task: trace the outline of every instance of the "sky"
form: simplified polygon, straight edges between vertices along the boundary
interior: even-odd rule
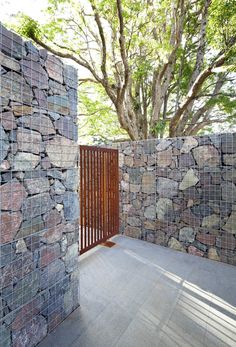
[[[47,3],[47,0],[0,0],[0,9],[1,7],[0,16],[0,21],[5,22],[3,21],[9,20],[10,16],[15,14],[20,11],[25,13],[26,14],[33,17],[38,20],[43,20],[43,14],[40,12],[46,7]]]

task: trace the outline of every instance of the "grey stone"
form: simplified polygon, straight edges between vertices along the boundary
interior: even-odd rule
[[[74,89],[69,89],[68,92],[68,96],[70,108],[69,113],[71,116],[75,116],[76,119],[77,111],[77,99],[78,91]]]
[[[200,242],[196,240],[195,240],[193,244],[193,246],[194,246],[200,250],[204,252],[206,252],[208,247]]]
[[[171,165],[172,161],[172,157],[173,153],[172,152],[172,148],[170,148],[164,151],[157,152],[157,166],[162,167],[167,167]]]
[[[48,193],[42,193],[44,194],[39,194],[29,197],[24,201],[22,209],[23,213],[23,219],[26,220],[30,219],[45,213],[50,210],[54,207],[54,205],[53,201]]]
[[[15,118],[12,112],[10,111],[8,112],[3,112],[1,115],[1,121],[2,125],[5,130],[11,130],[16,129],[17,125],[16,124]]]
[[[47,170],[47,176],[50,177],[54,178],[55,179],[63,180],[64,178],[63,173],[60,171],[56,169],[49,169],[51,170]]]
[[[201,203],[201,204],[193,206],[192,208],[191,206],[191,210],[196,216],[201,217],[205,217],[211,215],[213,212],[212,208],[208,205],[204,203]]]
[[[236,134],[234,133],[228,133],[226,134],[221,134],[221,145],[222,153],[227,154],[235,154],[236,152]]]
[[[23,221],[21,228],[17,234],[16,239],[27,236],[33,234],[38,233],[36,232],[44,230],[44,223],[41,215],[36,217],[28,220]]]
[[[26,59],[22,59],[21,64],[23,74],[26,80],[31,87],[36,87],[40,89],[48,89],[48,77],[46,72],[43,68],[39,62],[31,60]]]
[[[14,331],[12,335],[13,346],[22,347],[33,347],[37,345],[47,334],[47,322],[46,320],[43,316],[40,315],[33,317],[23,329],[19,331]]]
[[[17,60],[6,55],[1,52],[0,53],[0,65],[5,67],[11,70],[18,71],[20,71],[20,65]]]
[[[1,341],[0,339],[1,345],[3,347],[11,347],[12,343],[11,345],[11,330],[3,324],[1,324],[0,329],[0,335]]]
[[[38,178],[26,179],[24,180],[24,184],[29,194],[37,194],[49,191],[49,182],[47,178],[41,177],[43,178]]]
[[[78,266],[78,254],[79,250],[78,245],[79,244],[75,243],[73,244],[67,248],[67,250],[66,254],[63,258],[64,264],[65,262],[65,267],[67,272],[70,273],[74,271],[75,271]]]
[[[154,140],[147,140],[149,141],[144,141],[143,144],[143,149],[145,154],[150,154],[148,155],[155,154],[156,150],[156,141]]]
[[[57,82],[53,80],[49,79],[49,86],[51,90],[54,93],[52,94],[62,95],[66,95],[67,93],[65,86],[60,83]]]
[[[76,193],[72,192],[66,192],[63,197],[64,213],[65,219],[69,221],[72,220],[76,220],[79,216],[79,208],[78,197]]]
[[[48,106],[48,110],[54,112],[65,115],[68,115],[69,113],[69,101],[68,96],[60,95],[53,95],[55,96],[50,96],[47,98]]]
[[[184,139],[184,143],[182,147],[180,152],[183,153],[189,153],[191,150],[192,149],[198,146],[198,140],[193,137],[189,136]]]
[[[183,178],[182,182],[180,183],[179,188],[180,190],[184,190],[190,187],[194,186],[199,182],[199,178],[196,175],[193,169],[189,169]]]
[[[27,252],[27,247],[25,241],[22,239],[21,239],[17,241],[16,246],[16,254],[20,253],[24,253]]]
[[[236,166],[236,154],[227,154],[223,155],[223,163],[226,165]]]
[[[50,287],[56,283],[57,282],[63,279],[65,275],[65,265],[63,261],[59,259],[56,259],[56,260],[52,262],[41,271],[41,278],[40,285],[41,289],[45,289]]]
[[[172,249],[184,252],[186,252],[186,251],[182,244],[177,240],[173,237],[171,237],[168,242],[168,247],[172,248]]]
[[[79,173],[77,169],[69,169],[64,173],[65,179],[64,184],[67,189],[69,190],[76,191],[78,189],[78,185]]]
[[[160,197],[169,198],[173,197],[178,195],[178,182],[175,181],[168,178],[160,177],[157,180],[157,186],[156,190]]]
[[[179,234],[179,241],[188,242],[188,243],[192,243],[195,239],[196,232],[190,227],[184,227],[180,229]]]
[[[13,160],[13,169],[17,171],[22,171],[31,170],[35,168],[39,162],[40,158],[39,156],[31,153],[18,152],[20,153],[17,153]]]
[[[195,161],[191,153],[184,153],[179,156],[179,165],[180,169],[182,167],[192,167],[196,165]]]
[[[64,65],[63,73],[64,81],[66,85],[72,88],[77,89],[78,85],[77,71],[76,70],[73,66],[64,64],[66,65]]]
[[[0,51],[1,51],[9,56],[20,59],[23,55],[27,54],[26,53],[23,41],[21,37],[13,32],[8,30],[0,23],[0,30],[1,36],[0,47]]]
[[[52,187],[53,191],[55,194],[60,195],[64,194],[66,190],[65,187],[59,180],[55,179],[55,181]]]
[[[35,130],[39,132],[43,135],[47,135],[54,134],[56,133],[55,129],[51,120],[48,116],[42,114],[36,113],[35,113],[31,116],[24,116],[20,118],[19,118],[18,122],[25,127]]]
[[[39,56],[39,52],[37,48],[35,47],[31,41],[25,41],[25,46],[27,53],[28,53],[32,54],[37,55]]]
[[[225,181],[231,181],[236,184],[236,169],[234,168],[225,168],[223,172],[222,171],[222,176]]]
[[[173,204],[172,200],[171,200],[167,198],[161,198],[159,199],[158,200],[156,206],[157,219],[161,220],[162,221],[166,221],[170,216],[174,215]]]
[[[0,165],[2,162],[6,157],[10,146],[9,141],[7,135],[4,130],[1,124],[0,127]]]
[[[233,210],[228,219],[225,224],[225,225],[221,226],[223,227],[221,228],[229,233],[234,234],[236,234],[236,210]]]
[[[51,78],[54,80],[58,81],[59,83],[63,83],[63,64],[61,60],[55,56],[51,55],[48,55],[46,61],[45,66],[49,76]]]
[[[13,288],[12,287],[12,286],[7,287],[2,290],[2,298],[6,301],[8,305],[11,309],[15,309],[20,306],[23,305],[31,300],[37,293],[39,289],[40,281],[39,271],[37,270],[36,270],[31,272],[24,277],[20,280],[18,280]]]
[[[220,185],[208,185],[206,186],[205,186],[202,192],[202,196],[204,201],[214,200],[215,201],[220,201],[221,199],[221,189]]]
[[[219,165],[220,163],[220,158],[218,150],[213,146],[209,145],[204,145],[193,149],[193,154],[196,161],[199,167],[201,168],[205,166],[210,166],[215,167]]]
[[[141,222],[140,218],[136,217],[132,216],[134,217],[127,217],[127,223],[128,225],[137,227],[141,226]]]
[[[149,219],[153,219],[152,220],[156,219],[156,207],[154,206],[149,206],[145,209],[144,214],[144,216]]]
[[[165,140],[159,140],[161,141],[157,144],[156,149],[158,151],[162,151],[166,150],[171,144],[172,142],[173,141],[169,140],[163,139]]]
[[[16,257],[15,251],[13,247],[13,243],[10,243],[6,244],[0,245],[0,268],[5,266],[13,261]]]
[[[77,158],[78,149],[77,145],[70,140],[64,137],[58,136],[57,135],[54,139],[50,140],[46,146],[46,151],[50,160],[50,161],[54,166],[62,168],[69,168],[74,166],[76,158]]]
[[[145,172],[142,177],[142,192],[145,193],[149,194],[151,193],[155,193],[155,174],[151,172]]]
[[[72,119],[69,117],[62,117],[58,120],[54,121],[55,127],[61,135],[72,140],[77,141],[77,135],[78,131],[77,127],[74,123]]]
[[[228,182],[222,182],[221,187],[222,195],[221,195],[223,200],[228,202],[231,203],[235,202],[236,200],[236,187],[234,183],[230,182],[226,181]]]
[[[29,152],[35,154],[39,154],[41,150],[41,145],[42,139],[41,134],[35,131],[30,130],[22,128],[18,128],[17,131],[17,141],[18,149],[21,151]]]

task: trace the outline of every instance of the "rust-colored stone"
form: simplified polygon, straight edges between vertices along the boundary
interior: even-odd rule
[[[1,215],[1,228],[0,239],[0,243],[5,243],[9,242],[13,240],[16,234],[20,227],[22,220],[22,214],[19,212],[15,212],[11,213],[7,212],[2,212]]]
[[[207,234],[197,234],[196,239],[202,243],[204,244],[211,245],[215,245],[216,238],[215,235]]]
[[[18,182],[16,179],[5,184],[0,187],[0,192],[1,200],[0,202],[1,210],[7,210],[16,211],[20,210],[24,199],[27,197],[27,193],[23,185]]]

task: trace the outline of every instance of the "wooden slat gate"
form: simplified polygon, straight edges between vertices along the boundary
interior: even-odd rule
[[[118,233],[119,227],[119,181],[118,158],[118,150],[91,146],[80,146],[80,253],[83,253],[95,246],[105,241],[112,236]]]

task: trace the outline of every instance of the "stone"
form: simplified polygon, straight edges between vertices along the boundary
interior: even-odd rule
[[[182,182],[180,183],[179,188],[180,190],[184,190],[190,187],[194,186],[199,182],[199,178],[196,175],[193,169],[189,169],[183,178]]]
[[[27,198],[24,202],[22,207],[23,217],[24,220],[28,220],[45,213],[50,210],[54,207],[54,204],[49,194],[50,193],[41,193],[43,194],[38,194]]]
[[[150,156],[151,154],[155,154],[156,152],[156,141],[154,140],[149,140],[147,141],[143,141],[143,149],[144,153],[149,155]]]
[[[156,206],[157,219],[162,221],[166,221],[167,220],[173,215],[174,215],[173,204],[172,200],[171,200],[167,198],[161,198],[159,199],[158,200]]]
[[[18,123],[27,128],[38,131],[39,132],[43,135],[51,135],[56,133],[55,129],[51,120],[48,116],[42,114],[36,113],[32,114],[34,115],[28,116],[24,116],[20,118],[19,117]]]
[[[6,68],[10,69],[8,70],[18,71],[16,72],[20,71],[20,65],[17,60],[14,60],[16,59],[10,57],[10,56],[5,55],[4,53],[0,52],[0,65],[5,67]]]
[[[13,240],[16,234],[20,227],[22,220],[22,214],[19,212],[11,212],[13,213],[5,212],[1,212],[1,228],[0,239],[0,243],[5,243],[9,242]]]
[[[1,124],[0,125],[0,164],[1,164],[7,155],[9,148],[10,145],[8,139],[7,135],[3,128]]]
[[[180,218],[183,222],[191,226],[195,227],[199,227],[201,224],[201,220],[190,211],[192,210],[188,208],[181,213]]]
[[[121,190],[128,192],[130,191],[130,184],[129,183],[122,180],[120,186],[121,184]]]
[[[77,89],[78,85],[77,71],[76,70],[73,66],[64,64],[63,75],[65,84],[71,88]]]
[[[12,106],[12,110],[15,116],[17,117],[27,115],[31,115],[33,111],[32,107],[27,105],[19,104],[13,104]]]
[[[234,168],[225,168],[223,172],[222,171],[222,176],[225,181],[232,181],[235,185],[236,183],[236,169]]]
[[[0,47],[0,51],[4,53],[8,56],[9,56],[20,59],[22,56],[26,54],[24,43],[21,37],[13,32],[8,30],[1,24],[0,25],[1,38]]]
[[[60,241],[61,241],[62,237],[62,234],[65,228],[65,225],[63,224],[59,224],[61,225],[55,225],[51,227],[43,233],[42,238],[42,239],[45,243],[50,244]]]
[[[198,146],[198,140],[193,137],[189,136],[184,139],[184,143],[180,151],[180,153],[188,153],[194,148]]]
[[[40,231],[44,230],[44,223],[42,219],[42,216],[37,216],[37,217],[24,221],[23,221],[20,229],[18,233],[17,234],[16,239],[21,238],[29,235],[34,234]]]
[[[10,347],[12,346],[11,341],[11,330],[2,323],[0,327],[1,346],[4,347]]]
[[[29,152],[35,154],[39,154],[41,150],[41,145],[42,139],[41,134],[35,131],[30,130],[22,128],[18,128],[17,131],[17,139],[18,149],[21,151]]]
[[[50,177],[54,178],[55,179],[64,180],[64,177],[62,172],[56,169],[49,169],[51,170],[47,170],[47,176]]]
[[[220,158],[218,150],[213,146],[209,145],[204,145],[193,149],[193,154],[196,161],[199,167],[201,168],[205,166],[215,167],[219,165],[220,163]]]
[[[27,191],[30,195],[35,194],[37,194],[49,191],[49,182],[47,178],[43,177],[39,178],[25,179],[24,181],[24,185]]]
[[[40,249],[40,268],[44,267],[48,265],[54,261],[55,259],[59,258],[60,254],[60,245],[57,243],[54,244],[45,246]]]
[[[140,192],[141,188],[141,185],[131,184],[129,185],[130,189],[130,192],[135,193],[136,193]]]
[[[211,245],[211,246],[215,245],[216,240],[216,236],[215,235],[207,234],[200,234],[198,233],[196,237],[197,240],[202,243],[207,245]]]
[[[230,215],[228,219],[225,224],[225,225],[221,226],[223,227],[221,228],[229,233],[234,234],[236,234],[236,212],[234,209]]]
[[[44,215],[43,218],[45,222],[45,227],[47,228],[51,228],[61,223],[61,215],[55,208]]]
[[[23,73],[24,76],[26,80],[31,87],[36,87],[40,89],[47,89],[49,88],[48,83],[48,77],[46,72],[43,68],[39,62],[31,60],[26,59],[22,59],[21,62],[21,66]]]
[[[136,227],[130,226],[126,226],[124,233],[126,236],[135,238],[140,239],[141,237],[141,229]]]
[[[161,141],[157,144],[156,149],[156,151],[163,151],[165,150],[171,145],[172,141],[167,139],[162,139],[164,140],[159,140]]]
[[[205,186],[202,192],[202,197],[204,201],[209,202],[209,200],[218,201],[222,200],[221,197],[221,189],[220,185],[214,185],[213,184]]]
[[[168,242],[168,247],[178,251],[186,252],[185,248],[183,246],[178,240],[173,237],[171,237]]]
[[[13,331],[18,331],[20,330],[30,322],[33,318],[35,316],[39,314],[42,304],[40,298],[36,298],[25,305],[20,309],[16,312],[16,316],[13,321],[11,327]]]
[[[79,206],[78,197],[76,193],[74,192],[66,192],[63,196],[64,214],[66,220],[68,221],[75,220],[78,218],[79,218]]]
[[[16,129],[17,125],[16,124],[15,118],[12,112],[10,111],[6,112],[1,113],[1,123],[4,129],[7,130],[11,130]]]
[[[34,100],[34,104],[38,105],[39,107],[43,109],[47,109],[47,96],[44,90],[40,90],[39,88],[34,88],[33,91],[34,95],[36,100]]]
[[[221,147],[222,153],[231,154],[235,154],[236,152],[236,134],[234,133],[227,133],[225,134],[221,134]]]
[[[0,268],[1,268],[12,262],[13,262],[16,257],[15,251],[13,246],[15,245],[12,243],[8,243],[6,244],[0,245]]]
[[[196,232],[190,227],[184,227],[180,229],[179,234],[179,241],[185,242],[192,243],[195,239]]]
[[[236,154],[227,154],[223,155],[223,163],[226,165],[236,166]]]
[[[216,214],[212,214],[212,215],[207,216],[203,218],[202,223],[202,227],[205,227],[210,229],[212,228],[216,228],[218,229],[220,225],[220,216]]]
[[[42,290],[49,288],[56,283],[64,278],[65,274],[65,265],[63,261],[59,259],[57,259],[51,263],[47,266],[41,271],[41,278],[40,285]]]
[[[216,249],[214,248],[209,248],[208,253],[208,258],[212,260],[219,261],[220,261],[220,258],[218,254]]]
[[[203,252],[195,247],[191,245],[191,246],[188,247],[188,252],[189,254],[203,257],[204,256],[204,252]]]
[[[54,124],[56,129],[58,130],[59,134],[63,136],[72,140],[77,141],[78,135],[78,129],[76,125],[70,117],[61,117],[60,119],[55,121]]]
[[[196,240],[195,240],[193,244],[194,246],[195,247],[199,249],[200,250],[205,253],[206,252],[208,247],[204,244],[203,244],[200,242]]]
[[[71,273],[71,272],[75,271],[78,266],[78,254],[79,250],[78,245],[79,244],[75,243],[73,244],[67,248],[67,250],[66,254],[63,258],[63,260],[65,264],[66,271],[67,273]]]
[[[23,305],[33,299],[37,293],[39,289],[40,279],[39,272],[40,271],[36,270],[31,272],[16,282],[13,288],[12,289],[12,285],[3,289],[2,294],[2,298],[6,301],[8,305],[12,310],[17,308],[18,307]],[[11,295],[8,295],[10,291]]]
[[[55,80],[49,79],[49,86],[51,90],[54,95],[56,94],[57,95],[65,95],[67,94],[67,90],[66,90],[65,86],[60,83],[56,82]]]
[[[136,217],[132,216],[134,217],[127,217],[127,224],[131,226],[135,226],[136,227],[141,226],[141,222],[140,218]]]
[[[20,253],[24,253],[27,252],[27,247],[25,241],[22,239],[21,239],[17,241],[16,246],[16,254]]]
[[[0,194],[1,198],[0,205],[1,210],[19,211],[20,210],[24,200],[27,196],[28,195],[23,185],[19,183],[15,178],[7,183],[0,186]]]
[[[0,171],[4,172],[2,171],[8,171],[9,170],[11,165],[10,165],[9,161],[5,160],[4,159],[0,165]]]
[[[63,64],[61,60],[56,57],[52,55],[48,55],[46,61],[45,66],[47,71],[50,78],[57,81],[62,84],[63,82]]]
[[[43,159],[42,157],[41,164],[42,169],[46,170],[51,168],[51,164],[49,159],[48,157],[44,157]]]
[[[234,183],[232,182],[228,182],[228,181],[226,182],[222,182],[221,185],[221,193],[222,199],[230,203],[236,202],[236,187]]]
[[[57,167],[64,168],[69,168],[74,166],[77,156],[78,152],[78,148],[77,145],[70,140],[66,138],[60,136],[56,136],[54,139],[50,140],[46,146],[46,152],[52,164],[53,165]]]
[[[133,157],[129,156],[126,155],[124,158],[124,165],[125,165],[129,167],[133,167],[134,165],[134,161]]]
[[[203,217],[209,216],[209,215],[213,214],[213,209],[208,205],[204,203],[199,203],[201,204],[192,206],[191,210],[194,214],[195,215],[200,218]]]
[[[1,76],[1,96],[9,99],[13,101],[21,102],[23,104],[31,104],[32,98],[33,98],[33,94],[31,89],[22,76],[12,71],[10,71],[5,74]]]
[[[57,204],[56,207],[57,211],[59,212],[63,210],[63,204]]]
[[[178,195],[178,182],[175,181],[168,178],[160,177],[158,177],[157,182],[157,186],[156,190],[160,197],[171,198]]]
[[[22,330],[18,331],[14,331],[12,337],[13,344],[11,345],[14,347],[26,347],[24,346],[31,347],[36,346],[47,334],[47,323],[46,319],[42,316],[41,315],[37,315],[28,321],[28,323]]]
[[[157,166],[162,167],[167,167],[171,165],[172,161],[172,150],[170,147],[169,149],[157,153]]]
[[[78,189],[79,178],[79,174],[78,169],[69,169],[65,172],[64,177],[64,181],[63,183],[64,185],[68,190],[75,191]]]
[[[155,188],[155,174],[151,172],[145,172],[142,177],[142,192],[148,194],[155,193],[156,189]]]
[[[153,219],[152,220],[156,219],[156,207],[154,206],[150,206],[146,207],[146,208],[144,212],[144,216],[149,219]]]
[[[194,167],[196,164],[194,159],[191,153],[185,153],[181,154],[178,158],[179,162],[179,166],[180,168],[185,167]]]
[[[69,105],[69,101],[68,96],[60,95],[55,95],[47,97],[48,109],[50,111],[64,115],[68,115],[70,106]]]
[[[73,119],[76,119],[77,117],[77,111],[78,95],[78,91],[74,89],[69,89],[68,92],[69,106],[70,104],[69,111],[69,115],[72,116]]]
[[[222,248],[228,250],[234,250],[236,247],[236,240],[233,234],[223,233],[222,236],[217,237],[216,242],[216,246],[220,248]]]

